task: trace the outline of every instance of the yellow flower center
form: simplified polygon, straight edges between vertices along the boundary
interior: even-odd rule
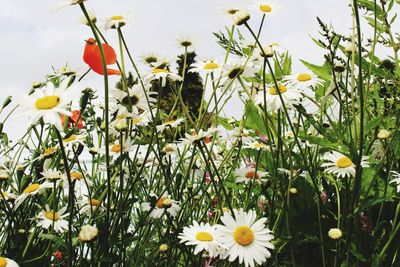
[[[82,173],[78,172],[73,172],[75,171],[71,172],[70,173],[71,179],[74,180],[81,180],[83,177]]]
[[[266,145],[262,143],[256,143],[253,145],[255,148],[259,148],[266,147]]]
[[[297,80],[301,82],[304,82],[309,81],[313,78],[312,77],[310,74],[302,73],[304,74],[300,74],[297,76]]]
[[[7,266],[7,262],[6,258],[2,257],[0,257],[0,267],[6,267]]]
[[[59,104],[60,100],[61,99],[57,96],[53,96],[55,95],[51,96],[45,96],[40,98],[36,100],[35,105],[36,109],[41,110],[46,110],[51,109],[55,107]]]
[[[279,86],[279,91],[281,94],[287,91],[287,87],[285,85],[281,84]],[[272,95],[278,95],[278,93],[275,87],[272,87],[269,89],[269,93]]]
[[[0,190],[0,194],[3,196],[0,198],[5,198],[6,200],[8,195],[7,192],[1,192]]]
[[[349,158],[345,156],[344,156],[340,158],[336,161],[336,163],[337,167],[342,168],[346,168],[352,165],[353,163],[350,158]]]
[[[55,153],[57,149],[56,147],[49,147],[51,148],[46,148],[43,153],[46,157],[47,156],[51,155]]]
[[[219,68],[219,64],[218,64],[214,62],[208,62],[210,63],[206,63],[204,66],[204,69],[207,70],[213,70]]]
[[[30,185],[26,188],[25,189],[23,192],[28,194],[34,192],[38,190],[40,186],[38,183],[34,183]]]
[[[164,122],[164,125],[171,125],[177,121],[175,120],[172,120]]]
[[[162,209],[160,208],[164,208],[165,201],[169,199],[166,197],[162,197],[157,201],[156,206],[156,207]]]
[[[88,201],[88,204],[92,206],[100,206],[100,201],[96,199],[92,199]]]
[[[124,19],[124,17],[120,15],[115,15],[117,16],[113,16],[109,19],[114,20],[120,20]]]
[[[115,144],[111,147],[111,151],[115,153],[117,153],[121,152],[121,145],[119,144]]]
[[[265,13],[270,13],[272,11],[272,7],[270,5],[264,4],[262,5],[260,5],[260,11],[264,12]]]
[[[253,242],[254,238],[253,230],[246,226],[238,226],[233,233],[233,236],[236,242],[241,245],[244,246],[250,245]]]
[[[65,143],[73,141],[77,139],[77,136],[73,134],[74,135],[72,135],[62,141]]]
[[[195,237],[198,241],[205,241],[210,242],[208,241],[213,241],[213,237],[210,233],[206,232],[198,232]]]
[[[255,179],[253,178],[258,179],[259,179],[259,175],[254,172],[256,171],[248,171],[245,175],[245,177],[249,179]]]
[[[165,150],[163,151],[167,153],[170,152],[174,152],[175,150],[173,146],[165,146],[163,150]]]
[[[132,124],[134,124],[134,125],[142,122],[143,120],[143,118],[135,117],[136,118],[132,118]]]
[[[46,211],[44,215],[47,219],[54,221],[58,221],[60,218],[60,214],[58,212]]]
[[[165,69],[158,68],[154,68],[153,70],[153,74],[164,73],[168,73],[169,71]]]

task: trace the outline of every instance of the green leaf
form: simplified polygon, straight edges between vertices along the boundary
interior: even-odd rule
[[[382,24],[377,20],[375,24],[375,19],[373,17],[369,17],[365,16],[364,18],[367,20],[369,25],[375,28],[378,32],[383,33],[385,32],[385,28],[383,24]]]
[[[314,136],[312,136],[304,134],[299,134],[299,137],[308,141],[313,144],[318,145],[322,147],[326,148],[330,150],[332,149],[334,150],[338,150],[341,144],[336,142],[336,143],[331,142],[329,141],[324,137],[325,138]],[[343,148],[340,149],[343,150]]]
[[[266,133],[265,127],[263,121],[264,121],[260,114],[259,113],[257,107],[253,104],[254,103],[249,101],[246,106],[245,112],[246,116],[246,120],[245,127],[253,130],[257,130],[262,134]]]
[[[375,5],[373,1],[369,0],[358,0],[358,5],[367,9],[368,11],[375,12],[375,8],[376,6],[376,16],[378,17],[382,15],[383,13],[382,8],[377,4]]]
[[[51,241],[65,248],[66,249],[67,247],[64,239],[62,239],[59,237],[52,234],[45,234],[43,233],[39,235],[39,238],[44,239],[50,240]]]
[[[305,66],[319,77],[325,80],[326,81],[330,81],[332,76],[331,67],[327,64],[325,64],[321,66],[315,65],[308,62],[300,59],[300,60]]]
[[[354,256],[359,260],[362,262],[366,262],[366,258],[359,252],[355,244],[353,243],[351,243],[350,247],[350,251],[353,255]]]

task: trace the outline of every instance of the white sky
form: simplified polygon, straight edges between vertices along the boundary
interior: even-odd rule
[[[81,16],[80,6],[67,7],[51,15],[48,10],[58,1],[52,0],[0,0],[1,5],[0,14],[0,78],[1,103],[8,94],[18,90],[28,91],[34,81],[42,80],[44,76],[52,71],[51,66],[59,68],[67,64],[84,72],[87,68],[82,59],[84,40],[91,37],[90,29],[78,22]],[[222,51],[215,42],[212,33],[223,29],[228,23],[227,19],[222,13],[223,8],[250,6],[254,1],[234,0],[90,0],[85,3],[88,9],[93,9],[99,19],[115,15],[132,13],[134,17],[133,23],[123,30],[132,53],[136,58],[143,53],[154,52],[171,57],[181,52],[176,43],[176,38],[181,35],[191,35],[196,39],[197,54],[201,57],[222,57]],[[349,34],[351,25],[351,11],[348,5],[349,1],[329,0],[279,0],[281,7],[277,15],[267,18],[261,39],[266,43],[275,42],[281,43],[291,52],[294,59],[301,58],[318,64],[323,62],[322,50],[313,43],[309,36],[319,37],[316,16],[321,17],[323,21],[333,24],[337,32]],[[113,46],[117,47],[116,31],[109,31],[104,34]],[[90,73],[86,80],[87,83],[100,84],[102,77]],[[261,16],[252,15],[251,24],[258,25]],[[295,68],[299,70],[305,69],[295,60]]]

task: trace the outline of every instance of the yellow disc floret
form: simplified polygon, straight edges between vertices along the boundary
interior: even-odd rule
[[[313,78],[312,77],[310,74],[304,73],[303,74],[299,74],[297,77],[297,79],[298,81],[303,82],[309,81]]]
[[[287,91],[287,87],[285,85],[281,84],[279,86],[279,92],[282,94],[286,92]],[[274,95],[278,95],[278,93],[275,87],[271,87],[269,90],[269,94]]]
[[[272,11],[272,7],[270,5],[264,4],[262,5],[260,5],[260,11],[264,12],[265,13],[270,13]]]
[[[45,210],[44,216],[48,219],[54,221],[58,221],[60,218],[60,214],[58,212],[46,211]]]
[[[34,192],[38,190],[40,186],[38,183],[34,183],[25,188],[25,190],[23,192],[28,194]]]
[[[340,158],[336,161],[336,163],[337,167],[342,168],[346,168],[352,165],[353,163],[350,158],[349,158],[345,156],[344,156]]]
[[[208,241],[213,241],[213,237],[210,233],[206,232],[198,232],[195,237],[198,241],[205,241],[210,242]]]
[[[252,243],[254,239],[254,235],[253,230],[246,226],[238,226],[233,233],[233,237],[237,243],[243,246],[247,246],[251,244]]]
[[[46,110],[51,109],[55,107],[59,104],[60,100],[61,99],[57,96],[53,96],[55,95],[51,96],[46,96],[39,98],[35,101],[35,105],[36,109],[41,110]]]

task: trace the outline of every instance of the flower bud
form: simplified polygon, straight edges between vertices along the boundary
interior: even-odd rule
[[[328,232],[328,236],[332,239],[336,240],[341,238],[342,236],[342,231],[338,228],[331,228]]]

